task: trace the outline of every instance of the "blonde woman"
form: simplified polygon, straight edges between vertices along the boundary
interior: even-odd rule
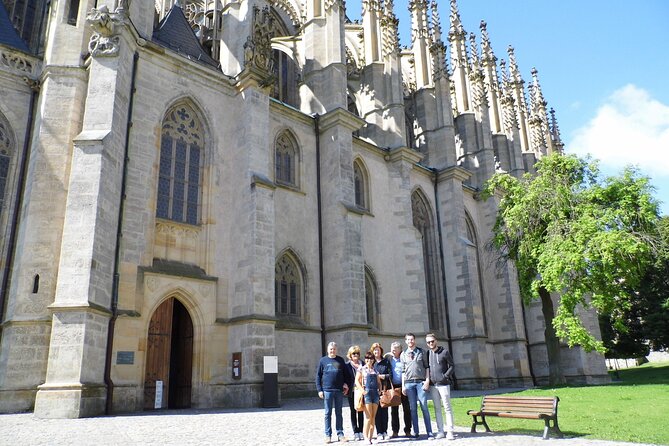
[[[364,410],[365,419],[364,432],[369,444],[372,444],[372,439],[374,432],[376,414],[379,406],[380,396],[379,391],[381,387],[381,379],[374,368],[375,362],[374,353],[368,352],[365,356],[365,366],[360,369],[356,376],[356,389],[363,389],[364,401],[365,405]]]
[[[354,432],[354,440],[363,440],[363,412],[358,412],[355,407],[354,394],[352,390],[348,392],[348,400],[350,411],[351,424]],[[349,369],[349,374],[353,379],[357,376],[357,372],[364,366],[360,358],[360,347],[356,345],[349,347],[347,354],[348,361],[346,365]],[[349,388],[353,389],[354,382],[349,383]]]

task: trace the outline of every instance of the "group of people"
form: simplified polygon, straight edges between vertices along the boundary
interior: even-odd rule
[[[414,333],[406,333],[405,338],[407,349],[403,351],[400,342],[392,342],[390,352],[386,356],[380,343],[373,343],[364,356],[359,346],[355,345],[349,348],[346,356],[348,361],[337,355],[338,346],[334,341],[327,345],[327,355],[320,359],[316,374],[316,385],[319,397],[324,400],[325,414],[325,443],[332,442],[331,416],[333,408],[335,413],[335,426],[338,441],[345,442],[342,411],[343,399],[347,395],[351,414],[351,423],[355,440],[367,440],[370,445],[376,428],[376,440],[385,440],[399,436],[400,430],[399,406],[390,406],[392,435],[388,435],[388,407],[380,407],[380,400],[383,390],[400,387],[405,437],[419,438],[418,404],[421,409],[428,439],[446,438],[450,440],[454,439],[453,415],[450,400],[450,387],[453,378],[454,366],[450,352],[438,343],[435,335],[430,333],[425,336],[427,350],[417,347]],[[427,402],[428,398],[433,399],[438,432],[433,434],[432,425]],[[364,403],[361,412],[356,409],[354,388],[363,394]],[[445,426],[442,412],[442,405],[445,412]]]

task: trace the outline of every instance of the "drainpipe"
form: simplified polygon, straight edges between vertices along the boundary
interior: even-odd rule
[[[450,325],[449,311],[446,287],[445,266],[443,248],[443,240],[438,193],[438,171],[435,167],[431,169],[434,174],[434,179],[433,184],[435,201],[437,225],[438,230],[439,250],[441,265],[440,271],[441,275],[446,317],[445,319],[446,325],[446,332],[449,351],[453,356],[452,343]],[[457,380],[454,374],[453,379],[454,383],[452,389],[457,390]]]
[[[106,353],[104,375],[104,379],[106,386],[106,398],[105,413],[108,415],[112,413],[113,407],[113,393],[114,385],[111,377],[111,373],[113,346],[113,342],[115,330],[115,325],[118,315],[120,247],[122,235],[122,224],[124,213],[124,208],[126,185],[127,181],[129,142],[130,132],[132,125],[132,117],[136,77],[139,55],[136,51],[133,56],[132,74],[128,106],[122,173],[122,180],[119,201],[119,212],[117,226],[112,289],[111,304],[111,309],[112,315],[108,324]]]
[[[11,272],[16,248],[16,237],[23,200],[23,192],[25,187],[30,149],[32,142],[35,107],[37,101],[39,90],[39,83],[26,78],[23,79],[31,87],[31,93],[28,114],[28,121],[26,127],[20,167],[18,171],[19,175],[16,192],[8,242],[7,256],[3,273],[2,282],[0,289],[0,344],[1,346],[4,319]]]
[[[325,309],[324,286],[323,257],[322,212],[321,187],[321,171],[320,148],[320,133],[319,122],[320,116],[317,112],[314,117],[316,146],[316,168],[317,202],[318,234],[319,278],[320,317],[321,333],[321,343],[323,354],[327,353],[326,335],[325,328]]]

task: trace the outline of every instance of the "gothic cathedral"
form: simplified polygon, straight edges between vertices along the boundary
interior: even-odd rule
[[[488,245],[498,203],[481,199],[482,183],[498,170],[518,176],[532,171],[537,158],[563,149],[553,111],[548,112],[535,69],[526,87],[510,46],[506,62],[495,57],[484,21],[477,36],[464,31],[456,1],[451,0],[448,31],[443,31],[436,0],[410,0],[411,43],[401,48],[393,0],[363,0],[362,21],[348,20],[343,0],[2,0],[0,8],[0,413],[33,410],[38,417],[79,417],[156,408],[247,407],[261,405],[265,360],[277,358],[280,398],[314,394],[314,369],[329,340],[337,341],[342,355],[350,345],[380,342],[386,349],[406,332],[434,332],[454,354],[458,389],[527,386],[546,381],[548,373],[540,305],[523,305],[512,264],[499,264]],[[602,356],[564,347],[564,369],[570,382],[594,383],[607,378]]]

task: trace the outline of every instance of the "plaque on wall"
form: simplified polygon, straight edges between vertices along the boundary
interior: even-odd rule
[[[116,364],[134,365],[134,351],[118,351],[117,354],[117,359]]]

